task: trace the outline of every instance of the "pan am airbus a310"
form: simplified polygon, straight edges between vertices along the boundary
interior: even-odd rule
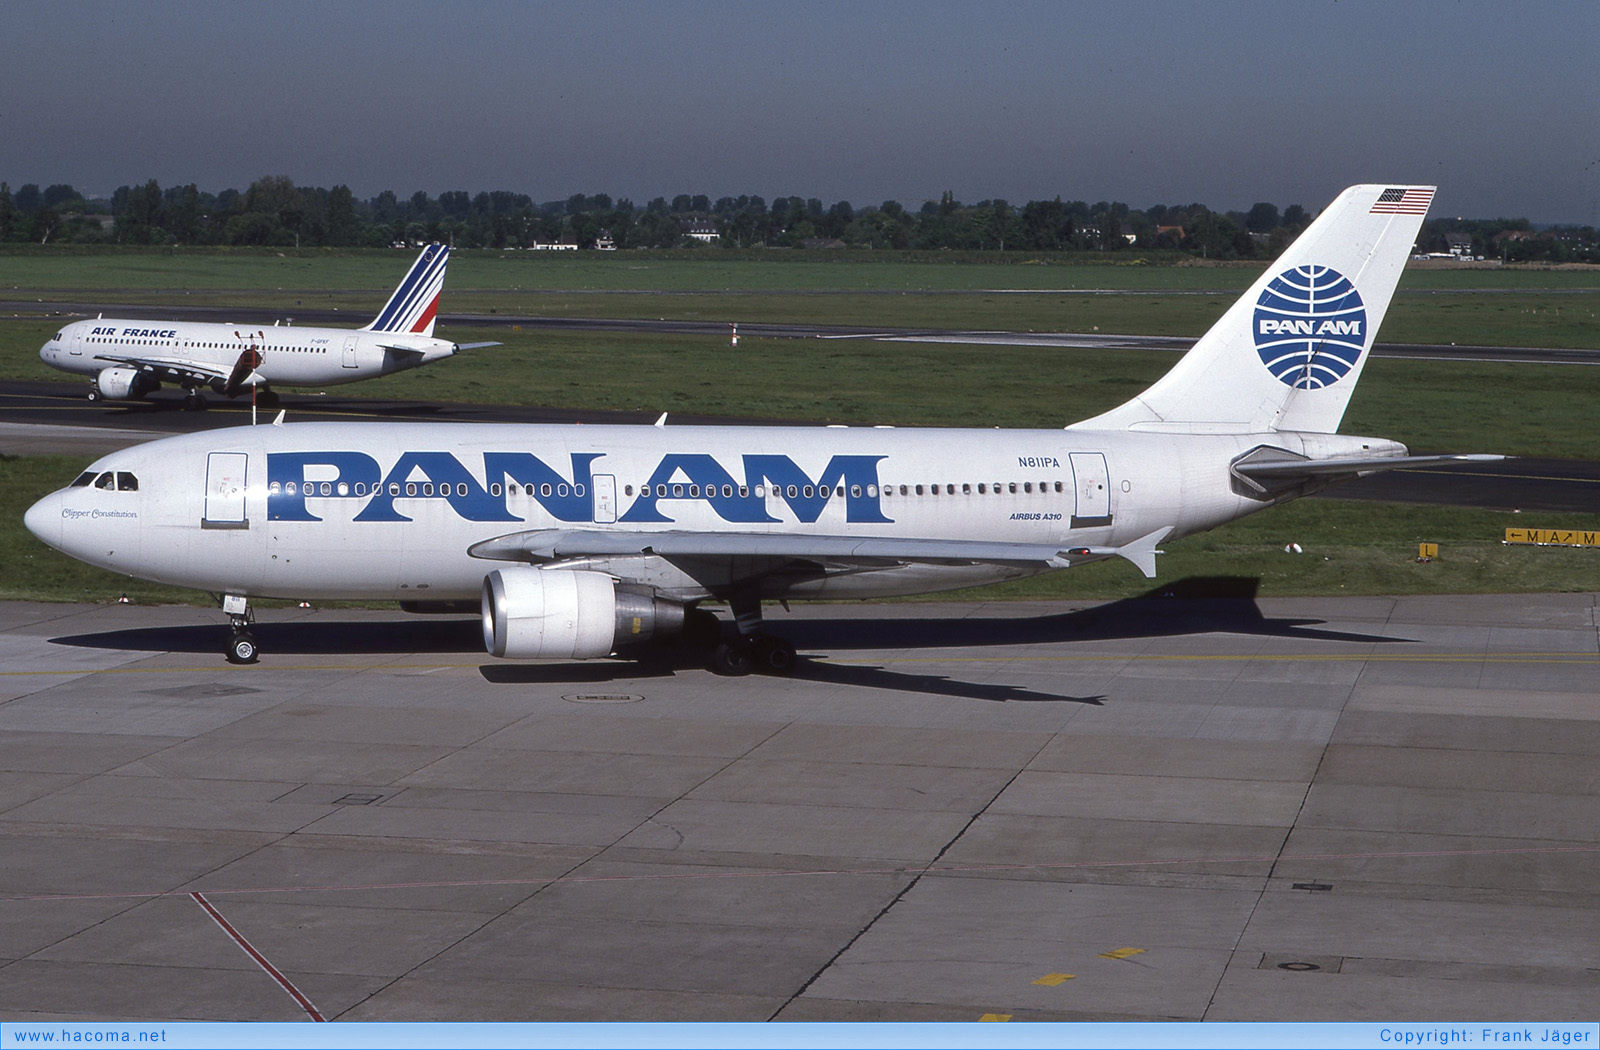
[[[163,382],[176,383],[187,391],[186,406],[204,408],[204,388],[232,398],[255,387],[337,385],[385,375],[451,357],[457,350],[497,345],[492,343],[458,345],[432,336],[449,254],[449,246],[434,244],[426,246],[376,318],[361,329],[278,326],[260,330],[238,325],[97,318],[66,325],[39,350],[44,363],[64,371],[91,376],[88,399],[136,400],[158,390]]]
[[[1121,556],[1152,577],[1159,546],[1352,477],[1401,466],[1484,457],[1410,455],[1398,441],[1336,434],[1433,193],[1433,187],[1377,184],[1346,189],[1164,377],[1126,404],[1061,430],[584,426],[411,423],[301,423],[217,430],[164,439],[108,455],[26,512],[26,526],[45,543],[90,564],[144,579],[216,593],[230,622],[229,660],[255,660],[250,598],[397,600],[411,608],[471,601],[480,612],[486,649],[499,658],[568,660],[604,657],[675,633],[712,643],[723,634],[706,601],[728,604],[737,630],[714,647],[710,666],[721,674],[788,673],[797,659],[793,645],[762,630],[761,605],[772,600],[902,595],[1007,580]]]

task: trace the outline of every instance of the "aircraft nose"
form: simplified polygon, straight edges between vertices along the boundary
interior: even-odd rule
[[[33,504],[24,514],[24,523],[27,530],[40,540],[54,548],[60,549],[62,534],[61,493],[51,493]]]

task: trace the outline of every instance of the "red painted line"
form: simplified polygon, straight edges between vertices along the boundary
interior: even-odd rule
[[[326,1020],[308,998],[234,927],[221,914],[200,892],[191,892],[190,896],[203,908],[212,919],[263,971],[284,989],[315,1022],[322,1022]]]
[[[913,862],[894,867],[755,870],[636,875],[583,875],[378,883],[348,883],[266,887],[214,888],[208,893],[232,896],[332,892],[470,888],[490,888],[499,886],[564,885],[591,883],[784,878],[826,876],[872,876],[912,872],[939,874],[1040,870],[1093,869],[1248,863],[1265,863],[1584,854],[1600,853],[1600,845],[1528,847],[1274,855],[1254,855],[1019,863],[924,866]],[[155,890],[109,893],[0,895],[0,902],[147,899],[174,896],[188,891]]]

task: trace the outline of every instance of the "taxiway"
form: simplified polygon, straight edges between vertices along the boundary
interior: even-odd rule
[[[266,656],[253,668],[223,663],[217,613],[184,608],[0,603],[0,1018],[120,1019],[878,1019],[1578,1020],[1592,1017],[1600,986],[1600,666],[1595,595],[1257,600],[1213,582],[1173,597],[1093,606],[943,603],[803,608],[771,619],[806,655],[796,678],[720,679],[689,664],[511,664],[482,656],[477,622],[350,610],[269,610],[259,629]]]

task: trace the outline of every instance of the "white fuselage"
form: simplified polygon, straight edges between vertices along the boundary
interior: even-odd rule
[[[155,362],[179,372],[191,370],[226,378],[244,351],[253,347],[261,353],[261,362],[254,370],[264,383],[275,386],[331,386],[388,374],[451,356],[456,348],[450,341],[415,334],[338,328],[244,325],[98,318],[66,325],[41,348],[40,357],[48,365],[67,372],[93,376],[131,361]]]
[[[474,544],[525,531],[574,529],[659,534],[806,534],[910,540],[975,540],[1089,549],[1070,564],[1107,557],[1106,550],[1170,526],[1169,539],[1209,529],[1269,505],[1235,490],[1229,463],[1260,443],[1321,457],[1374,444],[1369,438],[1291,434],[1176,435],[1068,430],[352,424],[303,423],[207,431],[134,447],[102,458],[83,477],[129,476],[135,485],[86,481],[48,496],[28,512],[27,526],[48,543],[85,562],[149,580],[229,594],[294,598],[452,600],[476,599],[494,562],[468,554]],[[922,592],[1030,575],[1045,567],[907,562],[835,574],[762,580],[761,595],[865,597]],[[581,566],[647,585],[680,602],[708,597],[706,565],[691,576],[668,558],[632,554],[622,562],[590,557]]]

